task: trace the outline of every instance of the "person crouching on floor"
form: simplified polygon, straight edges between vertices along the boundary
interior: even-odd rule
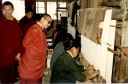
[[[100,73],[98,72],[97,71],[89,76],[86,76],[84,72],[84,67],[80,67],[76,62],[74,58],[77,56],[80,51],[81,46],[80,37],[81,36],[77,36],[76,39],[70,38],[66,39],[68,40],[64,42],[66,43],[63,43],[65,51],[65,52],[58,57],[53,65],[51,74],[50,83],[76,83],[76,81],[85,82],[85,81],[90,79],[94,77],[98,74]]]

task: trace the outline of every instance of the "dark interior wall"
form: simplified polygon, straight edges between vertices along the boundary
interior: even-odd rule
[[[2,14],[2,0],[0,0],[0,17]]]
[[[69,3],[71,2],[75,0],[67,0],[68,4]]]
[[[36,12],[36,0],[25,0],[25,8],[32,8],[34,12],[35,10]]]

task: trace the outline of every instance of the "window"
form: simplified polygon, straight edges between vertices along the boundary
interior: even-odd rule
[[[45,13],[45,9],[44,2],[36,2],[36,13]]]
[[[46,2],[37,1],[36,4],[36,13],[46,13],[45,8],[47,8],[47,13],[51,15],[52,19],[55,19],[53,20],[57,19],[56,13],[57,15],[56,8],[57,10],[56,6],[57,8],[57,3],[55,2],[47,2],[46,5],[47,3],[47,7],[45,7],[45,3]],[[66,2],[58,2],[59,7],[61,8],[65,8],[64,9],[60,9],[61,11],[61,13],[59,10],[58,15],[60,19],[60,14],[61,16],[63,11],[63,14],[65,14],[66,8]]]
[[[66,8],[66,2],[58,2],[58,7]]]
[[[2,0],[2,3],[6,2],[4,1],[8,1],[12,2],[12,3],[14,6],[14,10],[13,14],[16,19],[19,20],[25,15],[25,0]],[[20,14],[19,12],[20,10]]]
[[[57,5],[56,7],[56,2],[47,2],[47,13],[51,15],[52,19],[56,19],[56,9]]]
[[[68,13],[66,7],[66,2],[58,2],[58,20],[61,20],[61,16],[62,17],[68,16]]]

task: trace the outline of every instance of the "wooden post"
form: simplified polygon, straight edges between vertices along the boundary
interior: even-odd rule
[[[45,0],[44,4],[45,2],[45,13],[47,13],[47,0]]]
[[[88,0],[83,0],[79,1],[81,2],[81,9],[87,8],[88,6]]]
[[[57,0],[56,4],[57,4],[56,11],[57,21],[57,25],[58,23],[58,0]]]

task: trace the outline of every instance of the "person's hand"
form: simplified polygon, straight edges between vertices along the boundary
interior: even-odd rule
[[[17,59],[19,61],[21,59],[20,54],[21,53],[18,53],[15,59]]]
[[[79,56],[80,58],[84,57],[83,53],[81,52],[80,51]]]
[[[94,70],[94,66],[92,64],[88,64],[87,68],[89,68],[93,70]]]
[[[95,70],[92,74],[87,77],[88,80],[90,80],[101,73],[100,72],[99,70]]]

